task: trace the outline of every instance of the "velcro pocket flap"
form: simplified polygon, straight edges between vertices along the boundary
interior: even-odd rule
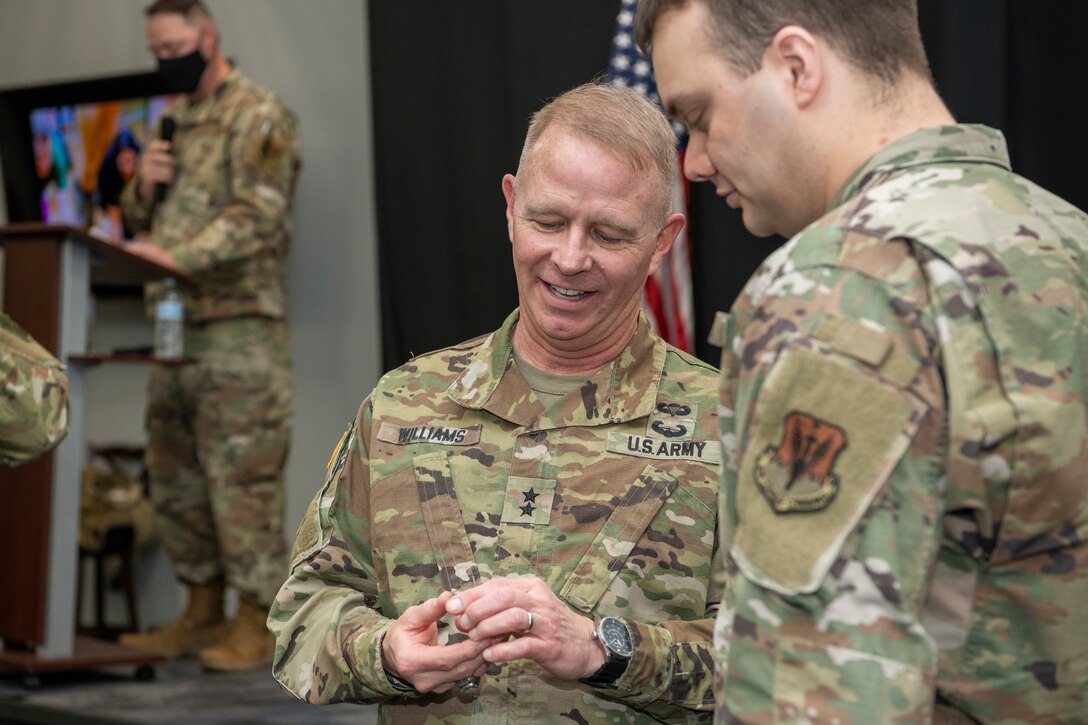
[[[439,567],[444,588],[450,591],[455,591],[470,584],[479,583],[480,577],[457,497],[449,463],[449,454],[443,451],[414,457],[413,468],[421,507],[431,545]]]

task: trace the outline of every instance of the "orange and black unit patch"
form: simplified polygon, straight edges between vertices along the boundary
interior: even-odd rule
[[[828,506],[838,493],[840,480],[833,470],[838,457],[847,446],[847,432],[840,427],[802,412],[792,411],[784,417],[782,437],[778,445],[768,445],[756,458],[753,465],[753,480],[776,513],[794,513],[818,511]]]

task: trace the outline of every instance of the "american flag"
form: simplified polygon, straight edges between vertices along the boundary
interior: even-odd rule
[[[656,273],[647,279],[643,297],[643,306],[657,331],[666,341],[687,352],[692,352],[694,321],[690,248],[686,225],[676,239],[670,252],[662,261]],[[614,85],[631,87],[660,105],[650,61],[638,48],[634,41],[632,26],[637,0],[621,0],[607,75],[608,82]],[[688,204],[688,184],[682,173],[684,148],[687,140],[682,126],[674,122],[673,127],[677,134],[677,150],[679,158],[679,171],[674,190],[674,210],[686,212]]]

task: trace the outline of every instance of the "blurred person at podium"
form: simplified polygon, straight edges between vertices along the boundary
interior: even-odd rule
[[[293,193],[300,164],[300,140],[296,116],[276,95],[250,82],[221,52],[218,26],[201,0],[157,0],[146,7],[148,43],[168,92],[182,94],[164,113],[177,130],[159,128],[142,152],[133,178],[120,199],[126,223],[142,239],[127,245],[127,250],[189,274],[196,283],[183,287],[185,364],[154,366],[149,381],[147,462],[158,531],[189,599],[177,620],[149,632],[122,636],[121,643],[171,656],[197,655],[205,669],[232,671],[270,667],[274,644],[263,622],[286,568],[283,471],[287,456],[293,399],[286,277]],[[224,590],[229,585],[239,592],[238,615],[229,623],[224,616]],[[161,284],[146,289],[150,305],[161,295]]]
[[[68,431],[68,382],[62,364],[9,317],[0,311],[0,462],[10,465],[27,462],[51,450],[64,438]]]

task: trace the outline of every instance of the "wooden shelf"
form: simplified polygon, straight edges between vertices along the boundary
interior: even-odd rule
[[[40,657],[33,652],[7,649],[0,649],[0,667],[33,674],[125,665],[152,665],[166,660],[163,656],[155,653],[134,649],[110,642],[77,635],[75,639],[74,653],[71,657],[53,659]]]
[[[104,363],[149,364],[156,364],[170,366],[178,366],[188,364],[193,361],[190,357],[177,359],[169,358],[158,358],[150,355],[128,354],[81,354],[68,356],[68,361],[74,363],[93,365]]]

